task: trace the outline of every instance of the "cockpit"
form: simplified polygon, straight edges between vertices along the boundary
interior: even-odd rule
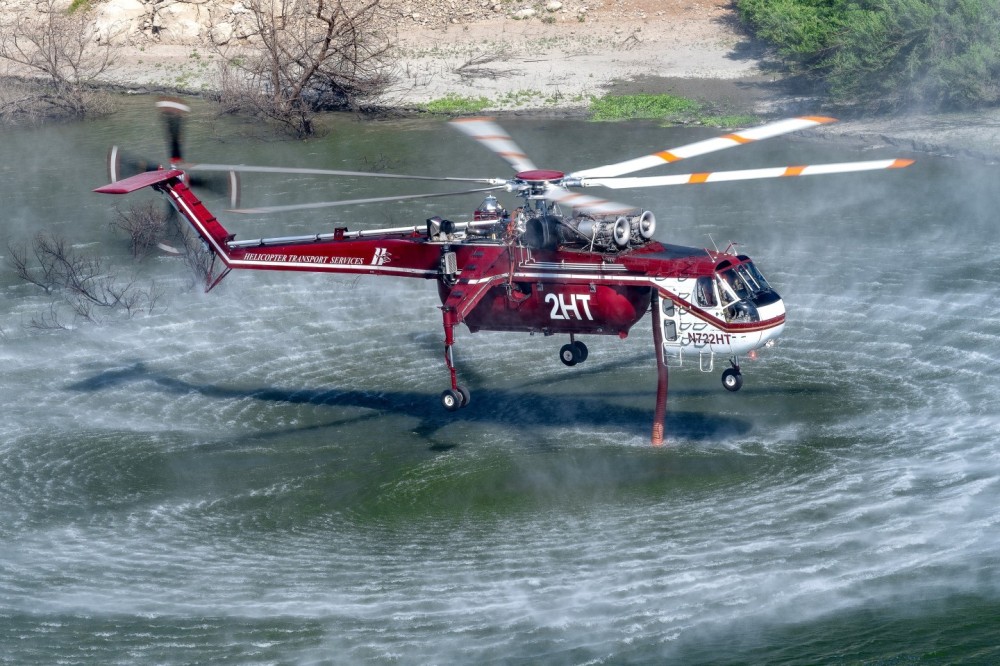
[[[748,322],[761,321],[760,310],[779,302],[781,297],[774,291],[760,272],[749,258],[741,255],[734,261],[728,259],[717,264],[714,276],[705,276],[698,278],[696,286],[696,299],[699,306],[708,308],[721,307],[727,321]]]

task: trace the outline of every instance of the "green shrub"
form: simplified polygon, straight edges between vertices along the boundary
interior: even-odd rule
[[[913,105],[928,109],[964,108],[1000,104],[1000,0],[737,0],[741,19],[762,39],[772,44],[791,70],[823,83],[835,100],[877,107],[897,107]]]

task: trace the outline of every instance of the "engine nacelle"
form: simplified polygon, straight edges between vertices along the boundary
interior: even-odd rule
[[[579,216],[565,222],[575,233],[577,242],[583,240],[593,247],[602,250],[622,250],[634,245],[641,245],[651,240],[655,232],[655,217],[651,211],[644,211],[639,215],[612,217]]]
[[[595,247],[603,249],[621,249],[628,246],[631,235],[631,225],[626,217],[613,218],[577,217],[570,222],[580,236]]]
[[[630,219],[632,243],[640,244],[651,240],[655,233],[656,223],[655,215],[650,211],[643,211],[638,217],[634,217]]]

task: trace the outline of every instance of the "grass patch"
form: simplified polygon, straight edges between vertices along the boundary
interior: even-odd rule
[[[758,116],[750,114],[732,114],[728,115],[709,115],[700,117],[698,121],[700,124],[727,129],[733,129],[753,126],[758,124],[762,121]]]
[[[643,94],[629,95],[609,95],[599,98],[592,98],[589,109],[592,119],[602,121],[637,119],[659,119],[675,121],[689,120],[701,112],[701,104],[693,100],[668,94]]]
[[[484,97],[466,97],[453,94],[449,94],[444,97],[420,105],[421,110],[427,113],[435,114],[458,115],[462,114],[479,113],[491,105],[490,100]]]
[[[667,94],[644,94],[630,95],[609,95],[601,98],[591,97],[589,109],[591,119],[601,121],[644,119],[660,120],[669,124],[679,123],[705,125],[727,129],[750,126],[760,123],[760,118],[753,114],[743,113],[721,113],[695,100]]]

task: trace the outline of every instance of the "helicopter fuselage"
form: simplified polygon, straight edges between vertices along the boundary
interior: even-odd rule
[[[224,228],[185,184],[183,171],[174,169],[140,174],[96,190],[105,193],[127,193],[149,186],[162,192],[195,231],[222,270],[207,276],[206,291],[214,287],[233,269],[322,272],[338,274],[394,276],[435,280],[441,300],[445,333],[445,357],[454,387],[442,397],[447,408],[468,404],[467,393],[457,384],[451,352],[455,326],[464,323],[470,331],[501,331],[548,335],[569,334],[571,342],[559,352],[564,363],[571,366],[587,358],[586,346],[575,340],[576,335],[616,335],[624,338],[648,310],[653,312],[658,365],[679,364],[694,359],[701,370],[710,372],[717,357],[730,359],[733,366],[723,384],[732,391],[741,385],[738,357],[773,343],[785,325],[783,302],[746,255],[661,243],[634,231],[637,224],[655,224],[649,213],[629,219],[574,221],[573,234],[585,228],[594,234],[590,242],[566,242],[554,225],[566,225],[562,218],[530,219],[539,225],[534,235],[517,231],[509,218],[500,217],[457,223],[431,217],[425,225],[355,232],[343,227],[312,235],[238,240]],[[606,244],[597,248],[593,239],[605,232]],[[524,240],[529,237],[545,240],[539,248]]]
[[[162,190],[228,270],[237,269],[320,272],[435,279],[445,312],[454,311],[454,324],[465,323],[471,332],[482,330],[554,334],[625,336],[650,308],[654,296],[661,299],[662,355],[680,362],[696,353],[701,367],[711,369],[713,357],[736,357],[773,342],[784,328],[784,304],[746,255],[647,241],[620,251],[599,251],[566,245],[549,248],[529,248],[502,234],[502,220],[490,219],[455,224],[435,218],[420,226],[353,232],[345,228],[304,236],[236,240],[209,212],[183,182],[178,171],[143,174],[101,189],[108,192],[131,191],[150,184]]]

